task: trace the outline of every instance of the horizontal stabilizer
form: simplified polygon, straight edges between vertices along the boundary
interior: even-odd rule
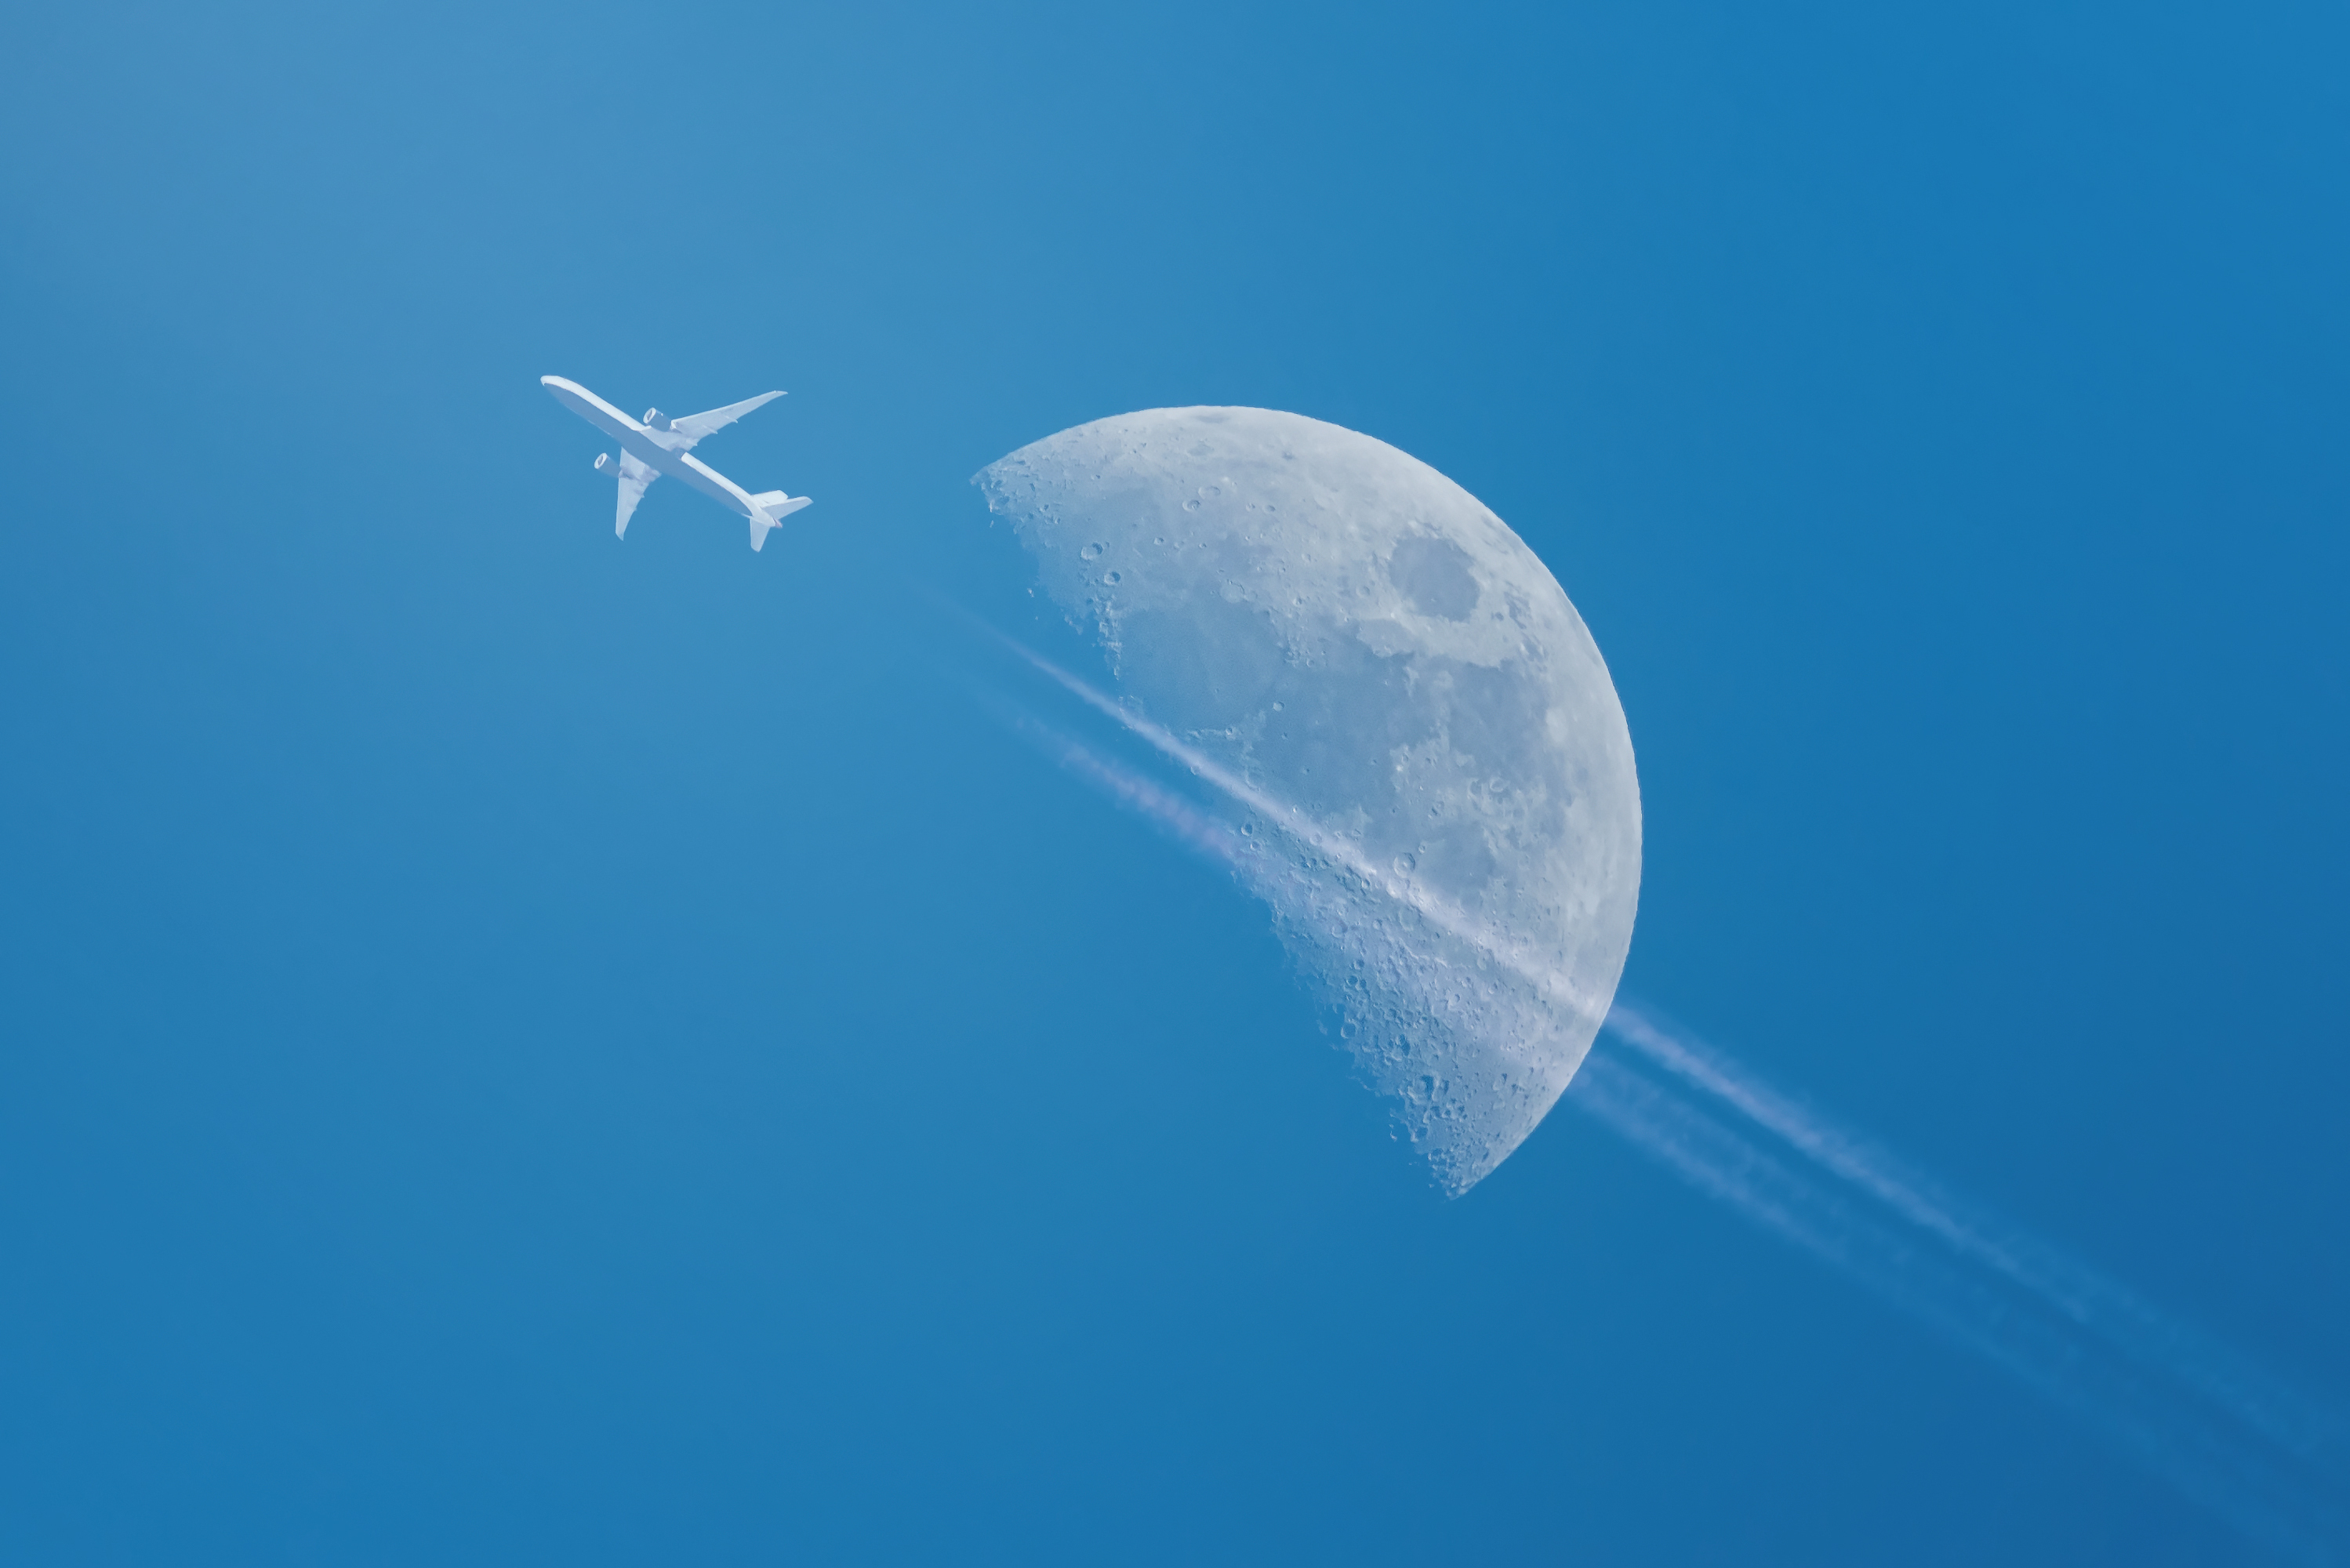
[[[750,545],[754,551],[762,550],[766,534],[778,524],[781,519],[812,504],[812,497],[789,497],[781,490],[753,495],[754,513],[749,520]]]
[[[759,493],[752,497],[753,503],[777,521],[812,504],[812,496],[790,497],[784,492],[779,490]]]

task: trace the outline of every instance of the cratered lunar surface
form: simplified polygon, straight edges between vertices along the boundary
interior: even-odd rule
[[[975,477],[991,507],[1035,558],[1043,591],[1099,649],[1117,700],[1279,802],[1295,819],[1251,826],[1264,852],[1243,858],[1243,880],[1271,904],[1279,938],[1334,1012],[1340,1038],[1448,1192],[1463,1192],[1505,1158],[1548,1111],[1582,1062],[1612,997],[1629,948],[1639,877],[1640,814],[1633,754],[1621,706],[1595,642],[1552,573],[1496,514],[1435,470],[1375,438],[1294,414],[1243,407],[1140,411],[1070,429],[1010,454]]]

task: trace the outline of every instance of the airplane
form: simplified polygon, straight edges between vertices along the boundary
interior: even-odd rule
[[[785,393],[774,390],[738,403],[673,420],[650,408],[640,423],[579,384],[550,374],[541,381],[558,402],[619,441],[623,449],[616,461],[609,453],[598,454],[594,469],[619,481],[615,536],[624,538],[629,522],[647,487],[664,473],[676,476],[748,519],[750,548],[762,550],[766,535],[785,517],[812,504],[811,496],[790,497],[781,489],[753,495],[691,454],[691,450],[703,438]]]

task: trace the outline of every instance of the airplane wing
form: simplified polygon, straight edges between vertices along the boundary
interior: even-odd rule
[[[777,389],[743,401],[671,421],[669,429],[686,437],[688,445],[736,421],[769,401],[785,394]]]
[[[618,498],[616,516],[616,537],[623,538],[629,520],[649,485],[660,476],[659,472],[630,453],[623,452],[616,464],[606,465],[599,459],[598,469],[608,466],[618,469]]]

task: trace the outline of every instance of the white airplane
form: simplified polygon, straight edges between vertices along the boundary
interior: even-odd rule
[[[577,383],[550,374],[541,380],[556,400],[619,442],[623,449],[616,462],[608,452],[594,460],[597,472],[617,477],[619,487],[615,533],[624,538],[629,521],[649,484],[663,474],[674,475],[747,518],[751,549],[761,550],[767,534],[785,516],[812,504],[810,496],[790,497],[782,490],[752,494],[689,453],[700,440],[785,393],[774,390],[743,401],[675,420],[652,408],[638,422]]]

